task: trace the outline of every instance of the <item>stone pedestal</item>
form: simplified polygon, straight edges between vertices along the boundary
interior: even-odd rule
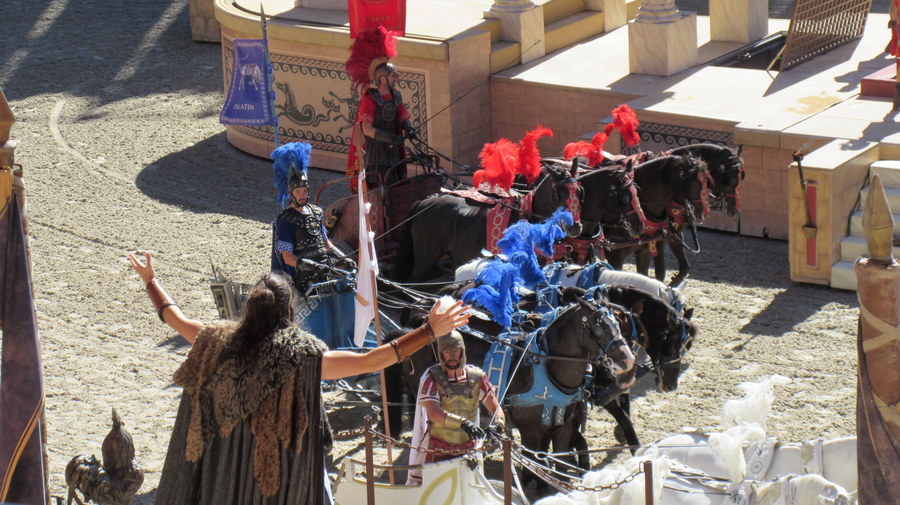
[[[645,13],[643,6],[638,17],[629,24],[629,69],[630,73],[666,76],[672,75],[695,65],[698,56],[696,13],[674,11],[674,15],[666,11]]]
[[[758,41],[768,35],[768,0],[710,0],[710,26],[711,40],[747,43]]]
[[[625,25],[628,22],[626,0],[586,0],[585,5],[587,10],[604,12],[604,32],[608,32]]]
[[[521,47],[521,64],[544,56],[546,52],[544,42],[545,38],[543,12],[542,6],[536,6],[529,0],[495,0],[490,10],[485,13],[485,17],[500,20],[502,27],[502,39],[511,42],[518,42]]]
[[[188,0],[190,25],[192,34],[192,40],[204,42],[220,42],[220,26],[215,17],[214,0]]]

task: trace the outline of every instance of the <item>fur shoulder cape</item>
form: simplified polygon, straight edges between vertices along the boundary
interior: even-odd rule
[[[195,463],[203,457],[207,444],[213,436],[227,437],[238,423],[247,421],[256,440],[254,452],[254,476],[264,496],[271,496],[278,491],[280,480],[280,450],[283,445],[298,454],[303,448],[303,437],[307,429],[309,412],[320,407],[320,374],[321,356],[328,349],[323,342],[295,327],[279,330],[259,344],[255,359],[239,361],[233,358],[223,359],[223,353],[236,327],[236,323],[216,323],[205,326],[199,333],[187,358],[174,374],[174,381],[190,395],[191,413],[186,443],[186,460]]]

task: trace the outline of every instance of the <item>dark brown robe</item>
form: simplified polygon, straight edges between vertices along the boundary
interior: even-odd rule
[[[323,505],[329,501],[325,486],[320,378],[322,353],[327,349],[324,344],[307,333],[295,328],[280,330],[260,344],[256,359],[243,365],[234,359],[222,359],[222,352],[234,329],[234,324],[207,325],[198,335],[187,359],[174,375],[175,383],[184,388],[156,497],[156,505],[281,505]]]

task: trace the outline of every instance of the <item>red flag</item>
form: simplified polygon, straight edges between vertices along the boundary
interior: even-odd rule
[[[40,422],[44,408],[43,377],[31,283],[22,218],[15,192],[5,202],[0,202],[0,240],[4,241],[0,249],[0,322],[2,326],[2,360],[0,364],[0,502],[11,502],[32,505],[45,504],[46,499],[44,462]]]
[[[351,38],[355,38],[364,31],[375,28],[380,25],[389,30],[396,31],[398,36],[405,36],[406,8],[406,0],[348,0],[350,31]]]

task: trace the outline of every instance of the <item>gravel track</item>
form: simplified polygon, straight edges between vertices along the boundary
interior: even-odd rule
[[[212,262],[233,278],[252,281],[267,269],[271,235],[270,222],[278,211],[271,175],[271,162],[244,154],[229,146],[217,118],[223,95],[219,45],[190,42],[186,2],[135,0],[124,6],[98,0],[44,3],[8,0],[0,45],[0,82],[18,120],[11,137],[20,141],[16,159],[25,167],[36,301],[45,371],[52,495],[65,496],[63,469],[73,455],[98,451],[109,426],[110,409],[115,406],[135,439],[137,456],[148,472],[135,504],[152,504],[180,392],[171,382],[172,373],[187,353],[186,344],[157,320],[139,281],[124,259],[128,251],[152,250],[162,282],[190,316],[207,321],[217,316],[208,285]],[[723,400],[739,395],[737,384],[777,372],[794,380],[778,390],[768,430],[785,441],[855,434],[856,336],[857,308],[855,294],[789,281],[786,243],[713,232],[701,232],[702,253],[692,258],[695,267],[684,291],[701,330],[677,392],[659,394],[647,379],[638,384],[632,409],[638,432],[647,442],[689,427],[714,429]],[[612,424],[604,414],[594,412],[587,438],[593,446],[613,445]],[[337,429],[356,428],[362,408],[346,408],[334,414]],[[336,458],[359,449],[359,439],[339,444],[333,454]],[[338,174],[313,170],[314,186]],[[324,194],[325,203],[341,195]]]

